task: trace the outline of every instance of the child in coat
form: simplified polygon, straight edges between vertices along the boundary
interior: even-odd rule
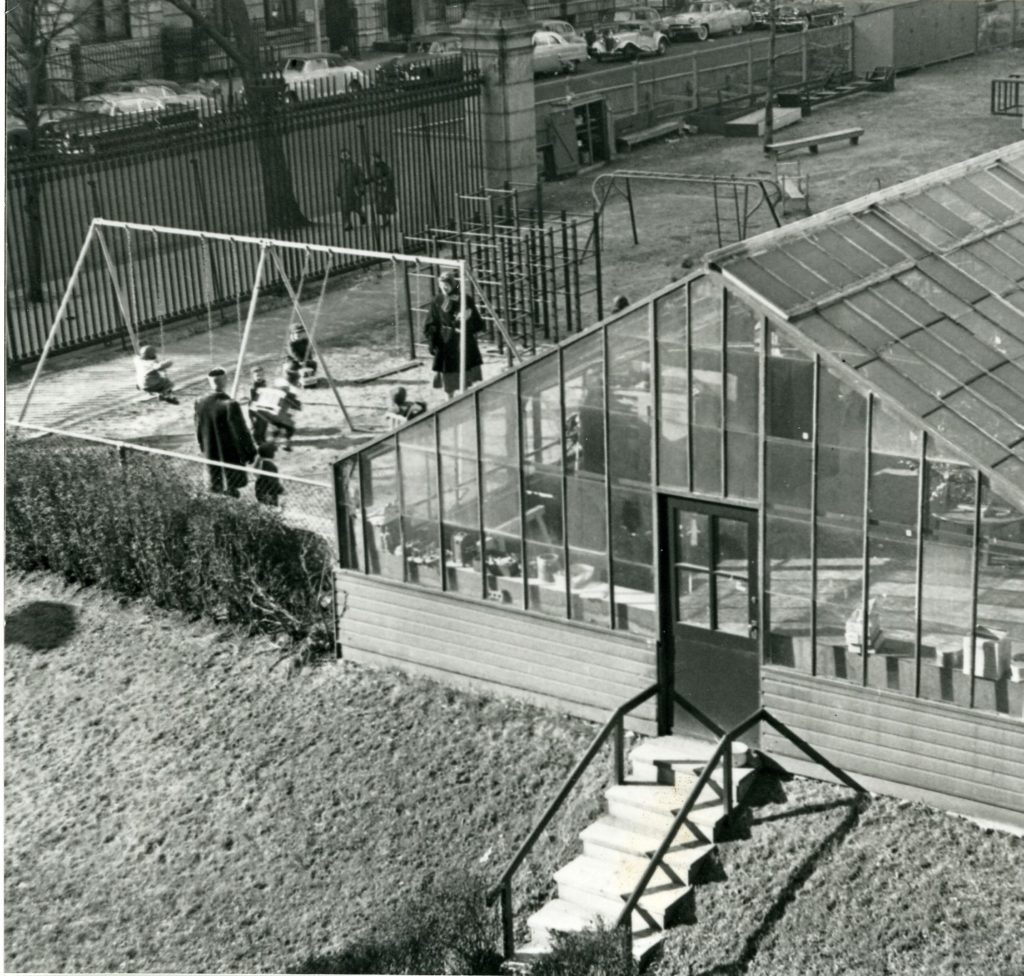
[[[134,360],[137,387],[144,392],[157,394],[160,400],[176,405],[179,401],[173,394],[173,383],[167,375],[165,371],[172,365],[172,361],[158,361],[156,349],[149,345],[142,346]]]
[[[255,480],[255,497],[260,503],[275,507],[279,505],[279,498],[284,492],[284,487],[280,479],[273,476],[278,473],[278,469],[272,458],[276,455],[276,445],[272,442],[259,444],[258,455],[253,466],[258,473]]]

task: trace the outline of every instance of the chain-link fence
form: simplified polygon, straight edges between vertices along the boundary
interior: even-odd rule
[[[236,497],[240,504],[264,505],[276,509],[289,524],[324,537],[337,557],[333,488],[329,480],[319,481],[287,475],[264,467],[223,464],[201,458],[118,440],[9,421],[6,433],[41,450],[48,450],[67,456],[85,451],[109,453],[110,463],[126,467],[148,465],[156,465],[169,484],[184,484],[197,492],[210,491]]]

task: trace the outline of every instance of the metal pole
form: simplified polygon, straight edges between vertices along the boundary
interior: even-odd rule
[[[766,91],[764,144],[766,153],[768,152],[767,147],[774,142],[774,121],[773,112],[775,59],[776,53],[776,0],[769,0],[769,47]]]
[[[595,247],[594,251],[596,286],[597,320],[603,319],[602,275],[601,254],[600,225],[599,227],[600,215],[596,211],[593,216],[594,225],[593,238]]]
[[[628,176],[626,179],[626,195],[628,204],[631,226],[633,241],[634,245],[638,245],[638,239],[633,200],[631,192],[631,184]]]
[[[259,289],[265,263],[267,251],[267,245],[262,245],[254,280],[253,288],[251,293],[249,306],[233,380],[231,394],[232,399],[236,399],[244,359],[258,301]]]
[[[460,266],[459,314],[460,327],[459,354],[460,358],[459,367],[459,392],[463,393],[466,388],[466,364],[468,324],[466,320],[466,290],[468,286],[468,279],[466,261],[461,261]]]
[[[96,226],[95,221],[90,224],[85,241],[73,268],[42,352],[28,389],[25,402],[20,410],[18,418],[19,423],[23,420],[31,400],[37,382],[55,339],[57,331],[66,313],[70,298],[87,255]]]
[[[104,237],[97,228],[96,237],[100,244],[102,255],[106,264],[120,309],[136,356],[139,351],[139,342],[131,323],[131,317],[124,297],[116,276],[116,270]]]

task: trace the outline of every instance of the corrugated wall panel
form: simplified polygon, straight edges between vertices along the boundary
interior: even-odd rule
[[[881,791],[922,798],[951,810],[1024,829],[1024,724],[979,712],[970,712],[940,703],[928,702],[810,677],[767,667],[762,674],[763,705],[832,761],[855,777],[864,776]],[[776,733],[766,730],[761,747],[782,757],[798,757],[798,751]],[[796,763],[795,771],[816,773],[802,763]]]
[[[592,720],[603,720],[624,701],[653,684],[656,679],[656,647],[654,641],[594,629],[377,579],[339,571],[335,578],[339,609],[338,636],[343,656],[351,660],[396,667],[464,688],[489,691],[552,707]],[[629,726],[648,735],[654,732],[654,699],[637,710]]]

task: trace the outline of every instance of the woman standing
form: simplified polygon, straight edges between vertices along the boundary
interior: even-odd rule
[[[439,293],[432,299],[424,331],[429,350],[433,358],[434,388],[443,388],[450,399],[459,391],[461,368],[462,329],[465,328],[465,376],[466,388],[482,380],[482,357],[475,337],[485,327],[471,295],[465,295],[465,320],[460,322],[460,301],[458,281],[454,271],[446,270],[438,278]]]

